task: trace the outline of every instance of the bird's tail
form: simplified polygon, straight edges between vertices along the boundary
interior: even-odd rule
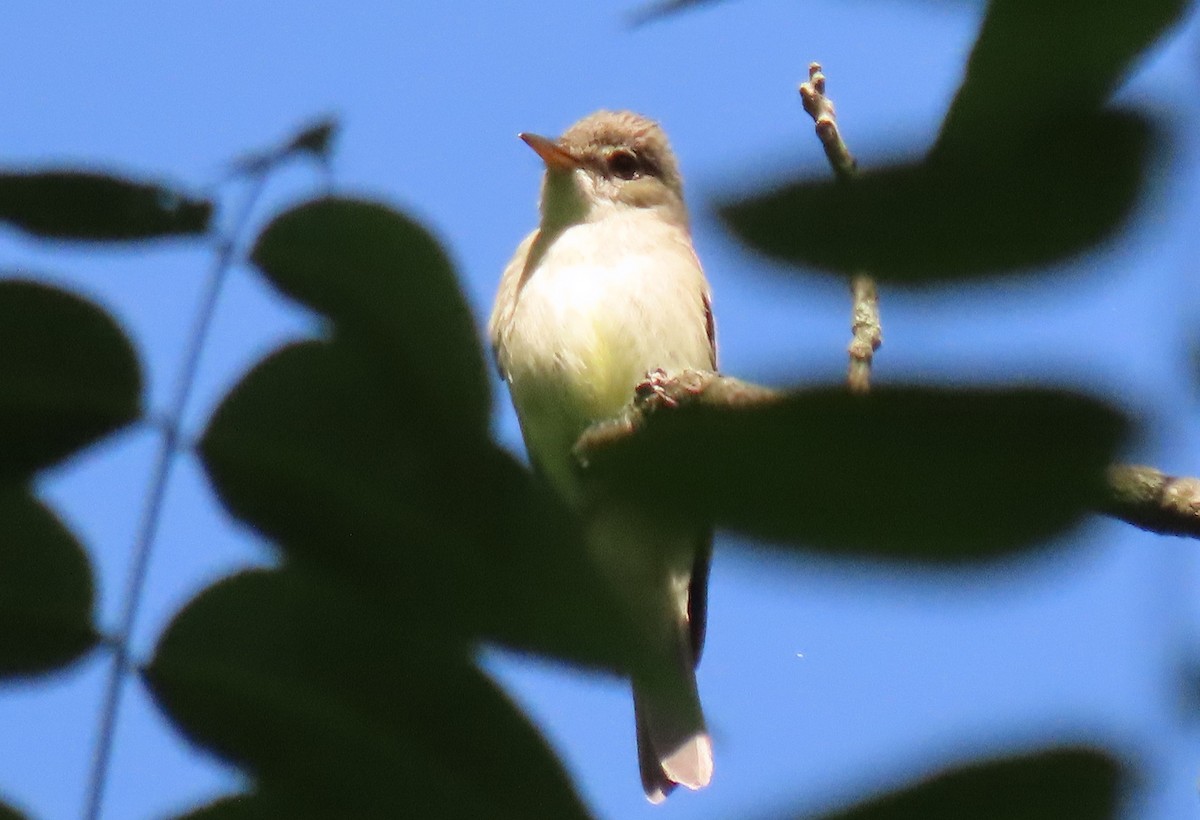
[[[633,687],[640,775],[649,801],[660,803],[677,784],[696,790],[709,784],[713,768],[712,745],[701,708],[695,672],[703,646],[707,605],[706,593],[712,532],[681,532],[674,520],[663,520],[626,505],[614,504],[595,507],[588,513],[588,541],[597,562],[643,632],[648,652],[657,657],[653,667],[634,672]]]
[[[712,745],[701,710],[694,669],[694,656],[688,635],[681,629],[675,655],[679,676],[665,696],[661,690],[634,680],[633,690],[639,769],[646,796],[653,803],[660,803],[678,784],[694,790],[709,785],[713,769]]]

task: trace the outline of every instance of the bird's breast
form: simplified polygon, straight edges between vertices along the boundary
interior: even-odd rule
[[[706,326],[705,281],[685,231],[655,220],[613,218],[566,228],[548,243],[523,282],[505,337],[508,377],[514,401],[533,456],[551,472],[557,472],[547,461],[566,461],[576,438],[590,423],[612,416],[632,398],[634,388],[650,370],[661,368],[669,373],[688,368],[712,368],[712,354]]]

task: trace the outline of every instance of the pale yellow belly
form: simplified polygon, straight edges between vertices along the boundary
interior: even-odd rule
[[[664,267],[648,254],[628,254],[615,265],[601,266],[584,264],[556,265],[551,254],[528,280],[520,296],[507,340],[510,388],[531,457],[568,499],[575,500],[577,490],[570,451],[581,432],[592,423],[613,416],[633,397],[634,388],[649,371],[660,368],[669,373],[688,368],[711,368],[711,348],[707,334],[702,275],[694,264]]]

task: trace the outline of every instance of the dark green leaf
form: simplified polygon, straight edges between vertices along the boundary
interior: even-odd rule
[[[475,327],[450,264],[441,248],[424,229],[403,215],[377,203],[327,198],[305,204],[276,218],[259,237],[252,259],[279,289],[334,319],[338,335],[364,345],[383,365],[397,399],[426,426],[426,435],[450,438],[486,432],[490,408],[486,370]]]
[[[934,156],[972,159],[1012,149],[1027,139],[1028,134],[1045,135],[1055,122],[1070,116],[1086,115],[1104,104],[1134,60],[1181,16],[1188,3],[1184,0],[1143,0],[1133,10],[1125,0],[1057,0],[1051,4],[1037,0],[993,0],[966,70],[966,77],[945,120]],[[1095,173],[1102,176],[1104,164],[1096,164]]]
[[[424,514],[443,489],[433,479],[440,466],[437,447],[422,437],[419,423],[390,406],[386,383],[355,349],[339,344],[313,341],[285,347],[252,370],[215,412],[201,444],[202,456],[221,497],[234,513],[280,542],[293,556],[318,561],[366,564],[371,572],[404,560],[404,544],[451,540],[438,519]],[[469,443],[477,449],[487,443],[480,440]]]
[[[226,796],[194,809],[176,818],[176,820],[278,820],[283,817],[289,820],[328,820],[332,817],[341,816],[336,807],[332,807],[326,803],[312,801],[307,795],[287,792],[280,794],[259,789],[253,792]],[[380,806],[380,816],[386,816],[387,807]]]
[[[201,234],[207,231],[213,206],[210,201],[192,198],[178,190],[161,185],[86,171],[57,170],[25,173],[0,173],[0,219],[34,235],[51,238],[94,241],[137,240],[167,236]]]
[[[1024,270],[1059,261],[1099,243],[1120,225],[1133,207],[1143,181],[1151,133],[1145,121],[1131,114],[1107,113],[1049,122],[1015,153],[977,156],[962,162],[928,162],[863,173],[848,184],[826,179],[796,183],[754,199],[724,207],[721,214],[739,237],[753,247],[791,263],[843,272],[868,270],[879,279],[915,283]]]
[[[169,626],[145,675],[158,702],[190,738],[251,769],[271,795],[337,810],[333,817],[587,817],[557,759],[516,708],[453,646],[407,630],[393,613],[354,591],[292,571],[250,572],[222,582],[201,594]]]
[[[1129,786],[1122,764],[1104,752],[1085,748],[1061,748],[1023,756],[972,765],[943,773],[917,786],[876,799],[855,808],[822,817],[826,820],[991,820],[1112,820],[1118,816],[1124,792]]]
[[[0,802],[0,820],[27,820],[27,816],[15,808],[5,803]]]
[[[315,818],[323,816],[315,806],[311,812],[301,812],[297,814],[283,814],[280,805],[261,793],[257,792],[225,796],[178,816],[175,820],[271,820],[282,817],[293,817],[300,820],[311,817]]]
[[[1079,521],[1104,495],[1104,471],[1122,443],[1128,426],[1119,414],[1093,400],[1067,393],[1039,390],[951,390],[916,387],[885,387],[861,397],[838,389],[816,389],[787,394],[774,402],[739,408],[694,404],[656,414],[644,430],[593,455],[592,468],[613,487],[665,514],[672,510],[692,521],[706,519],[768,540],[785,541],[834,552],[944,562],[981,560],[1032,546]]]
[[[0,478],[25,475],[58,462],[75,451],[136,419],[140,412],[140,373],[134,350],[113,320],[98,308],[70,294],[31,281],[0,281]]]
[[[91,571],[84,551],[56,517],[30,496],[26,488],[18,486],[0,486],[0,677],[33,675],[60,668],[76,660],[94,646],[97,636],[92,624],[93,586]]]
[[[536,487],[529,474],[484,438],[435,443],[425,436],[420,412],[409,414],[393,405],[389,384],[355,347],[313,341],[282,350],[251,372],[214,415],[202,443],[202,457],[220,496],[233,513],[275,539],[291,558],[355,576],[360,584],[397,598],[425,628],[486,638],[609,668],[625,669],[638,641],[598,581],[571,517]]]

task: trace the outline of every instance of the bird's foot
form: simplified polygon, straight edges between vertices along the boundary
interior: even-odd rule
[[[662,367],[646,373],[644,379],[635,386],[635,393],[636,401],[647,410],[654,410],[662,407],[677,408],[680,403],[668,393],[667,386],[671,379]]]

